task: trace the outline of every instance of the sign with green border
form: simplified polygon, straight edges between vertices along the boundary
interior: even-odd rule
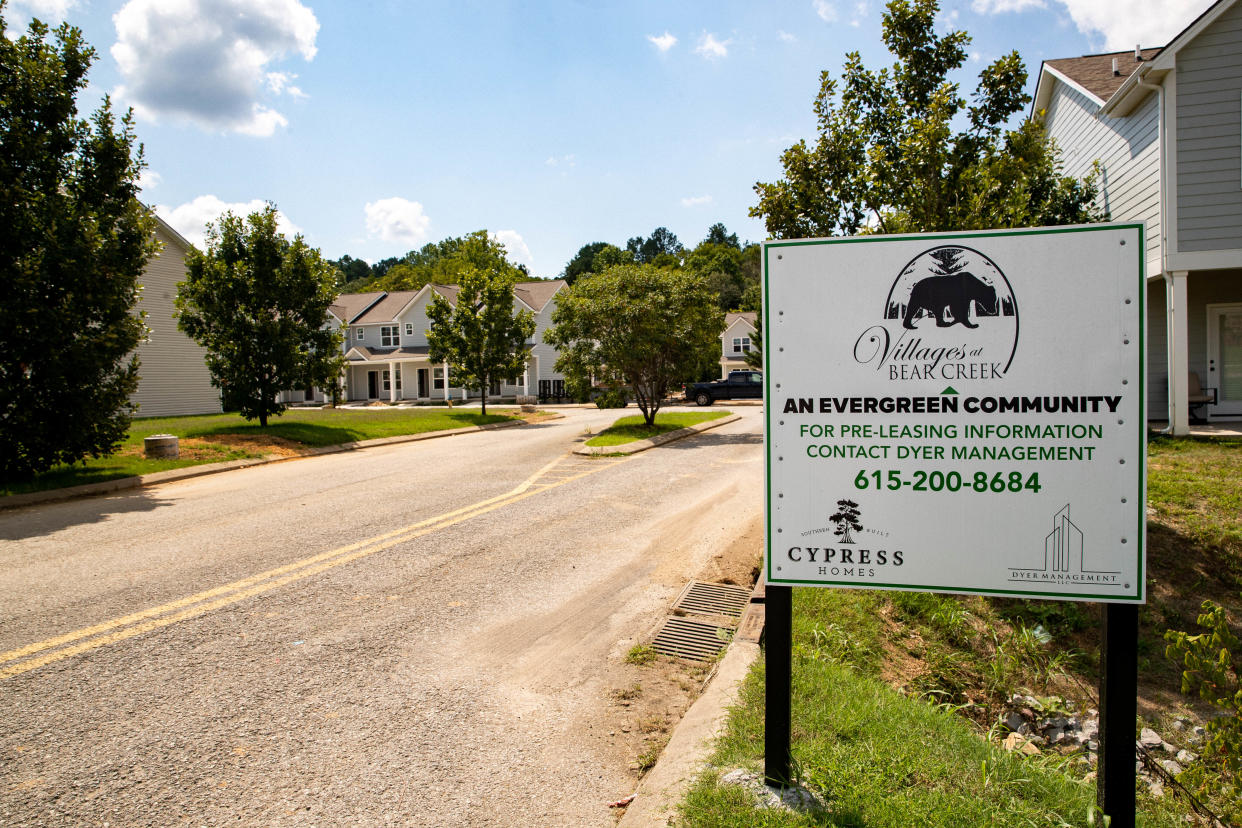
[[[1141,224],[1103,224],[1077,227],[765,242],[763,246],[767,523],[765,573],[770,584],[912,590],[1129,603],[1145,601],[1145,242]]]

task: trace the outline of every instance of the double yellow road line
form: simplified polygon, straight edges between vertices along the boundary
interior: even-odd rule
[[[325,552],[163,604],[109,620],[0,654],[0,681],[88,651],[119,642],[164,627],[195,618],[224,607],[477,517],[631,459],[585,460],[568,457],[555,459],[511,491],[359,542]]]

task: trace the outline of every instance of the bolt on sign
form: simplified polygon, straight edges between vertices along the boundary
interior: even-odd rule
[[[1145,494],[1144,237],[1142,224],[1111,224],[1064,228],[766,242],[764,248],[767,516],[766,578],[770,584],[914,590],[1112,602],[1144,602]]]

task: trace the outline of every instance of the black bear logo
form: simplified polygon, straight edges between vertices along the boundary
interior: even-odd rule
[[[924,278],[913,285],[903,321],[904,328],[915,330],[914,320],[925,310],[935,318],[938,327],[948,327],[959,323],[968,328],[978,328],[977,324],[969,321],[970,304],[975,303],[976,316],[996,316],[1000,312],[996,289],[969,272],[960,272],[944,275],[935,275]]]

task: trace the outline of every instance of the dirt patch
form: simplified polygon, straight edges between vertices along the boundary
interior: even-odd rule
[[[611,671],[607,702],[598,730],[602,729],[612,751],[626,761],[635,778],[641,777],[655,762],[679,721],[703,691],[714,672],[716,662],[698,663],[659,656],[645,664],[622,663]],[[709,564],[696,575],[697,580],[750,587],[754,584],[760,571],[762,544],[762,518],[756,518],[728,547],[713,556]]]
[[[193,439],[182,441],[183,446],[188,442],[204,442],[217,444],[269,456],[289,457],[305,454],[310,450],[303,444],[272,435],[217,434],[205,437],[200,440]]]
[[[563,418],[564,415],[554,412],[544,411],[540,410],[532,413],[516,412],[510,415],[527,423],[538,423]]]

